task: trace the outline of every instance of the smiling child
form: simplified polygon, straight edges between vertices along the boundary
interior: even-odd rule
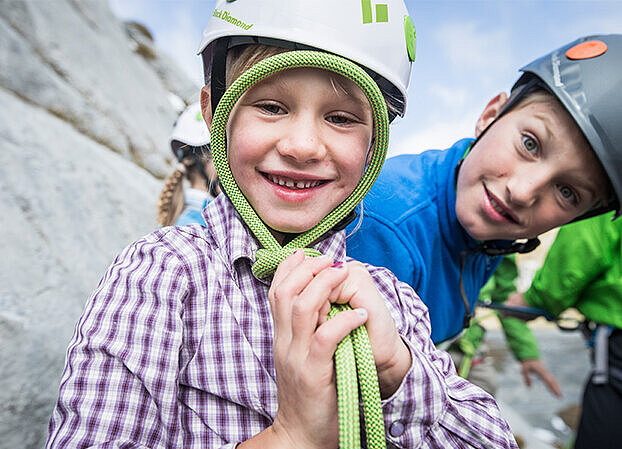
[[[348,238],[347,254],[356,259],[389,269],[401,280],[412,286],[429,308],[433,342],[438,343],[452,338],[468,325],[480,290],[499,264],[502,254],[530,251],[537,246],[539,234],[579,218],[600,214],[613,209],[619,212],[622,190],[622,35],[602,35],[578,39],[527,65],[509,97],[501,92],[485,108],[476,125],[476,139],[462,139],[445,151],[432,150],[414,155],[400,155],[387,160],[376,183],[365,199],[360,229]],[[350,224],[349,233],[358,225]]]
[[[378,128],[389,118],[382,100],[373,109],[359,86],[341,75],[314,67],[312,62],[327,58],[364,75],[367,69],[386,98],[390,115],[403,114],[414,49],[414,29],[402,0],[385,0],[372,20],[360,2],[319,0],[244,2],[219,1],[201,45],[207,83],[201,95],[204,120],[210,125],[216,168],[226,191],[205,207],[205,224],[163,228],[130,245],[118,256],[87,303],[69,348],[57,406],[51,419],[47,448],[127,447],[138,448],[336,448],[340,442],[334,356],[338,343],[358,326],[366,326],[378,375],[387,445],[403,448],[476,447],[517,448],[510,431],[491,396],[455,375],[449,356],[432,346],[427,311],[412,289],[384,269],[374,268],[345,258],[345,231],[339,226],[323,231],[310,248],[298,249],[281,261],[271,278],[254,274],[266,251],[246,217],[252,211],[234,208],[243,198],[230,189],[228,167],[242,196],[267,229],[267,234],[282,244],[312,231],[356,193],[369,173],[368,161],[380,153]],[[221,165],[219,112],[221,92],[236,79],[276,61],[295,61],[302,53],[310,62],[258,80],[237,101],[226,124],[226,161]],[[326,320],[330,303],[349,303],[352,308]],[[320,48],[324,53],[293,51],[302,47]],[[306,255],[312,251],[323,253],[319,258]]]

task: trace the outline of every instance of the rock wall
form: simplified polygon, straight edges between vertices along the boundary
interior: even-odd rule
[[[156,203],[162,179],[172,168],[167,138],[180,109],[197,98],[198,88],[154,47],[147,30],[139,25],[121,23],[102,0],[0,0],[0,397],[0,449],[44,447],[48,421],[56,399],[67,345],[84,303],[117,252],[132,241],[156,228]]]

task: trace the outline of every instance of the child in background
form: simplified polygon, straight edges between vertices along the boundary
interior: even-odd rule
[[[387,160],[377,181],[364,201],[364,216],[359,230],[348,238],[347,254],[356,259],[389,269],[401,280],[412,286],[428,307],[432,326],[432,339],[436,343],[452,338],[468,325],[480,290],[500,262],[502,254],[529,251],[537,245],[539,234],[574,220],[612,210],[620,211],[622,182],[622,35],[600,35],[578,39],[527,65],[508,98],[505,93],[497,94],[485,108],[476,125],[476,139],[462,139],[445,151],[430,150],[419,154],[400,155]]]
[[[448,350],[460,375],[495,396],[498,382],[495,368],[482,345],[487,330],[479,323],[481,319],[492,314],[498,318],[502,326],[506,341],[512,353],[520,363],[524,382],[528,387],[532,384],[531,375],[534,374],[539,377],[552,394],[558,397],[563,395],[556,379],[548,370],[540,359],[538,343],[530,328],[522,320],[493,311],[488,314],[473,319],[470,326],[461,336],[451,344]],[[515,254],[504,257],[494,274],[481,290],[479,299],[486,302],[499,302],[504,303],[510,295],[516,291],[515,281],[518,276],[518,271]]]
[[[508,298],[507,305],[537,307],[545,310],[557,318],[567,308],[578,308],[590,325],[586,329],[593,331],[593,371],[586,384],[582,404],[582,412],[575,445],[576,449],[598,448],[603,449],[619,448],[622,440],[622,428],[619,423],[622,412],[622,220],[612,221],[614,214],[606,214],[562,227],[548,252],[542,267],[538,270],[529,288],[524,294],[514,293]]]
[[[323,257],[309,257],[300,249],[282,260],[271,280],[257,277],[251,269],[264,255],[228,195],[220,195],[203,210],[207,226],[165,227],[132,244],[118,256],[87,303],[69,348],[58,403],[51,419],[47,448],[81,447],[274,448],[336,448],[338,443],[337,403],[333,356],[337,343],[357,327],[366,324],[378,373],[388,445],[401,448],[478,447],[517,447],[492,397],[457,376],[448,355],[432,346],[427,311],[411,288],[397,280],[388,270],[364,265],[345,257],[345,231],[338,226],[328,231],[312,245]],[[280,245],[313,228],[357,189],[375,146],[373,111],[359,86],[345,77],[317,68],[301,67],[285,70],[260,81],[243,94],[231,112],[226,129],[228,165],[241,192]],[[201,96],[204,119],[211,125],[214,104],[228,85],[258,61],[282,52],[311,47],[355,61],[372,74],[394,115],[403,114],[414,51],[414,29],[402,0],[386,0],[372,21],[359,1],[305,0],[290,2],[218,2],[200,45],[207,81]],[[326,310],[331,302],[349,302],[353,309],[326,320]]]
[[[170,147],[178,162],[177,166],[173,172],[165,181],[158,203],[158,221],[162,226],[183,225],[194,223],[205,225],[202,212],[208,202],[217,196],[220,191],[216,172],[210,150],[210,137],[208,128],[203,119],[200,103],[196,102],[187,107],[177,120],[174,126],[170,139]],[[184,179],[191,185],[184,189]]]

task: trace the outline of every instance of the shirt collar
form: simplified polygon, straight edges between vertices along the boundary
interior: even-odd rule
[[[207,226],[212,237],[217,246],[222,249],[231,265],[241,258],[248,258],[252,264],[255,260],[255,253],[259,247],[259,243],[252,235],[250,231],[229,199],[225,194],[220,194],[217,198],[208,204],[203,213]]]
[[[255,253],[260,247],[258,240],[254,237],[229,199],[225,194],[220,194],[216,199],[210,202],[203,212],[207,228],[217,246],[226,254],[227,262],[233,268],[239,259],[248,259],[251,264],[255,262]],[[323,254],[331,257],[336,261],[344,261],[346,257],[345,240],[345,230],[331,231],[325,235],[311,246]]]

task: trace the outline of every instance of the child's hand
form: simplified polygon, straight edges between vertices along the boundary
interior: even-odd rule
[[[543,363],[538,359],[529,359],[521,361],[521,370],[525,384],[530,388],[532,383],[530,374],[535,374],[541,379],[552,394],[559,398],[562,398],[562,392],[556,378],[548,371]]]
[[[269,297],[274,323],[274,358],[276,370],[279,408],[272,429],[283,447],[310,448],[338,448],[338,419],[333,357],[337,344],[353,330],[364,323],[367,316],[366,312],[353,310],[342,313],[328,321],[320,320],[320,313],[326,314],[329,304],[329,294],[347,278],[347,270],[331,267],[332,259],[325,257],[314,258],[306,257],[302,251],[297,251],[282,262],[276,271],[269,292]]]
[[[517,307],[530,307],[530,305],[526,302],[522,293],[515,291],[509,295],[505,303],[506,306]],[[528,321],[529,320],[521,317],[515,317],[524,321]],[[513,316],[508,314],[504,314],[504,316]]]
[[[395,324],[382,296],[376,287],[369,272],[362,263],[354,261],[341,265],[341,270],[347,272],[347,277],[331,293],[329,297],[331,302],[342,303],[349,303],[352,308],[362,308],[368,311],[368,318],[366,326],[378,372],[381,395],[385,399],[396,391],[410,367],[411,363],[410,351],[398,333]]]

